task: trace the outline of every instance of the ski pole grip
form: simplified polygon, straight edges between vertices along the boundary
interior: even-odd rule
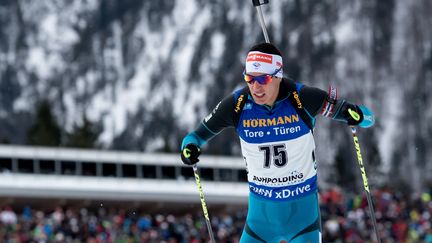
[[[255,7],[258,6],[263,5],[269,3],[269,0],[252,0],[253,4]]]

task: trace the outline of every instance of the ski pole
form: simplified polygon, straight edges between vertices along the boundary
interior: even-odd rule
[[[351,126],[351,130],[355,147],[356,149],[357,158],[361,173],[363,181],[364,189],[366,193],[368,204],[369,209],[373,224],[373,225],[378,243],[382,243],[381,242],[378,231],[375,213],[374,210],[373,204],[370,191],[369,190],[368,180],[366,174],[365,168],[364,166],[362,157],[359,143],[357,133],[357,129],[353,126]]]
[[[264,36],[266,42],[269,43],[270,43],[269,37],[268,36],[264,19],[262,11],[261,6],[262,5],[269,3],[269,0],[252,0],[253,4],[254,5],[256,9],[258,14],[259,20]]]
[[[207,227],[210,237],[211,242],[214,243],[215,243],[215,241],[213,233],[209,216],[208,211],[205,200],[204,195],[201,184],[198,169],[196,164],[194,164],[193,167],[194,175],[198,189],[200,197],[202,207],[206,223]]]

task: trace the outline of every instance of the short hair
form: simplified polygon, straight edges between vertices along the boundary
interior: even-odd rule
[[[268,54],[272,54],[282,56],[281,53],[277,47],[270,43],[261,43],[252,47],[249,51],[257,51],[262,52]]]

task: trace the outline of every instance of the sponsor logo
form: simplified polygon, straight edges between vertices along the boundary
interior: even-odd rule
[[[247,56],[247,58],[246,62],[256,61],[257,62],[262,62],[272,64],[273,60],[273,59],[272,55],[264,54],[260,54],[252,53]]]
[[[204,118],[204,122],[208,122],[212,117],[213,113],[211,113]]]
[[[304,194],[311,191],[312,189],[310,184],[305,184],[307,185],[300,185],[296,187],[283,189],[278,191],[268,188],[262,188],[251,185],[249,185],[250,191],[251,191],[259,195],[264,197],[278,199],[282,199],[295,198]]]
[[[368,121],[372,123],[374,123],[374,116],[370,115],[364,115],[364,120]]]
[[[221,103],[220,101],[216,106],[211,113],[204,118],[204,122],[208,122],[212,117],[214,113],[215,114],[218,108]]]
[[[256,69],[257,69],[262,65],[260,63],[256,62],[252,64],[255,68]]]
[[[273,128],[273,130],[275,133],[275,135],[280,135],[291,134],[299,132],[301,129],[301,127],[300,126],[297,126],[293,127],[277,127]]]
[[[368,192],[369,192],[368,180],[366,174],[362,158],[360,147],[357,136],[355,136],[354,139],[355,146],[357,154],[359,166],[360,166],[361,173],[364,185],[365,190]]]
[[[272,196],[273,190],[271,189],[267,189],[256,187],[252,185],[249,185],[250,189],[250,191],[251,191],[257,194],[262,196],[271,198]]]
[[[289,200],[301,197],[317,190],[317,177],[316,175],[299,184],[292,185],[280,187],[271,187],[262,185],[258,185],[252,182],[249,182],[249,190],[256,195],[270,199],[277,200]]]
[[[297,107],[301,109],[302,107],[301,100],[300,102],[299,96],[295,90],[293,93],[295,101],[296,101],[297,105]]]
[[[240,106],[244,98],[244,95],[243,94],[239,96],[237,100],[237,103],[235,108],[235,112],[238,113],[240,110]]]
[[[285,189],[281,191],[277,192],[275,192],[277,200],[278,199],[293,197],[298,196],[307,192],[311,191],[311,187],[308,183],[307,185],[300,186],[295,188],[296,189],[289,190],[291,189]]]
[[[253,181],[263,183],[270,184],[268,183],[276,184],[280,184],[290,182],[302,182],[304,178],[304,177],[303,173],[295,171],[288,176],[275,178],[267,177],[253,176]]]
[[[247,119],[243,120],[243,127],[247,128],[250,127],[263,127],[281,125],[288,124],[296,122],[299,122],[299,117],[297,113],[296,115],[286,116],[281,116],[272,118],[262,119]]]

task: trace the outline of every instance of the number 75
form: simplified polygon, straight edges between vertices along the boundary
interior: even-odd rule
[[[264,151],[264,163],[263,167],[266,168],[270,168],[271,158],[272,156],[273,158],[273,162],[276,167],[282,167],[286,165],[288,161],[288,158],[285,144],[274,144],[276,145],[266,146],[260,146],[259,149],[260,151]]]

